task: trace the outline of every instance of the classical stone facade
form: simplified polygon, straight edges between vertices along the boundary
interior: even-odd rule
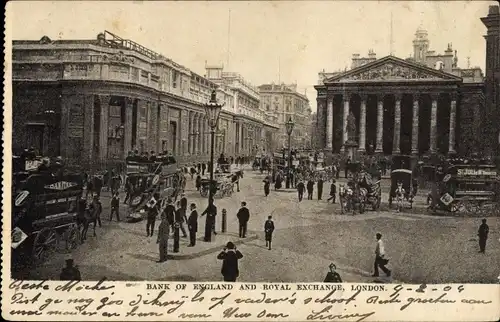
[[[458,152],[464,154],[480,152],[486,147],[482,138],[486,115],[485,111],[484,78],[481,70],[477,67],[460,68],[457,64],[457,52],[450,43],[442,55],[429,50],[429,40],[424,29],[418,28],[413,41],[413,57],[404,60],[393,56],[377,59],[376,55],[371,49],[367,57],[362,57],[358,54],[353,54],[351,70],[332,72],[320,71],[317,99],[318,108],[317,123],[318,129],[317,146],[335,152],[344,151],[346,141],[355,141],[360,152],[371,151],[390,155],[400,153],[417,155],[429,153],[447,153]],[[351,122],[351,132],[348,128],[349,118]]]
[[[297,85],[293,84],[289,85],[285,84],[263,84],[258,87],[261,99],[261,109],[267,113],[274,113],[276,116],[276,121],[279,126],[279,131],[277,134],[279,149],[288,145],[288,136],[286,132],[285,124],[291,117],[295,124],[291,138],[291,143],[292,147],[302,149],[311,147],[310,123],[311,121],[311,110],[307,96],[297,92]]]
[[[204,104],[209,100],[211,91],[217,89],[218,99],[231,103],[235,96],[215,83],[170,60],[136,43],[106,32],[98,35],[96,40],[52,40],[45,36],[38,41],[13,41],[13,148],[15,152],[32,145],[43,155],[62,156],[69,161],[86,165],[105,163],[111,160],[122,160],[129,150],[173,152],[181,162],[208,160],[210,146],[208,122],[205,115]],[[237,123],[248,123],[233,110],[225,108],[221,114],[216,142],[216,151],[232,155],[238,153],[236,131]],[[251,124],[264,124],[256,120]]]
[[[499,6],[490,6],[488,15],[480,19],[488,30],[485,36],[486,42],[486,59],[485,82],[485,91],[486,101],[485,108],[487,117],[487,121],[485,125],[485,137],[490,139],[488,143],[491,153],[500,156],[500,69],[500,11]]]
[[[223,66],[210,66],[206,65],[206,75],[208,79],[227,91],[233,93],[233,98],[230,104],[226,104],[224,111],[235,115],[234,120],[234,140],[235,138],[234,151],[234,155],[253,155],[268,151],[274,151],[277,145],[275,137],[278,127],[275,122],[275,117],[273,113],[267,113],[261,107],[261,97],[258,90],[237,73],[223,71]]]
[[[345,72],[323,80],[323,84],[316,86],[318,109],[317,127],[325,131],[319,131],[318,146],[329,151],[343,152],[347,141],[355,141],[358,145],[358,151],[362,153],[369,151],[390,155],[402,153],[418,155],[428,153],[444,153],[459,152],[467,154],[480,148],[480,126],[484,98],[481,83],[464,84],[461,77],[391,56],[387,56]]]

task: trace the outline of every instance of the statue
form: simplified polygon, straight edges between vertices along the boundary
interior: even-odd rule
[[[356,123],[356,119],[354,115],[351,110],[347,119],[347,126],[348,140],[356,141],[355,140],[357,130]]]
[[[216,102],[217,101],[216,96],[216,91],[214,90],[212,90],[211,97],[210,101],[212,102]]]

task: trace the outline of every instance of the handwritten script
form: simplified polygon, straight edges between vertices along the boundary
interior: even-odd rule
[[[2,297],[2,308],[6,315],[14,319],[35,320],[42,317],[46,319],[97,320],[167,320],[245,321],[268,320],[285,321],[351,321],[396,320],[400,321],[432,318],[436,314],[446,314],[447,319],[452,320],[473,312],[484,312],[486,319],[500,308],[499,285],[425,285],[353,284],[272,284],[222,283],[190,283],[148,282],[140,283],[112,282],[104,280],[96,282],[65,281],[28,281],[16,280],[9,283],[8,292]]]

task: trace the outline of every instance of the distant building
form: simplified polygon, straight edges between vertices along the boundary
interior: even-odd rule
[[[295,124],[291,138],[292,148],[310,148],[310,128],[311,110],[307,96],[298,92],[296,84],[287,85],[285,84],[263,84],[258,87],[261,101],[261,109],[267,113],[276,115],[276,123],[279,127],[279,131],[275,134],[278,140],[278,148],[288,147],[288,137],[286,131],[285,124],[291,117]]]
[[[52,40],[45,35],[39,40],[13,40],[13,151],[32,146],[43,155],[63,156],[70,162],[76,162],[85,166],[98,166],[114,160],[121,161],[130,150],[174,152],[180,162],[194,162],[208,160],[210,148],[209,129],[203,104],[209,101],[212,90],[217,90],[219,100],[227,102],[221,114],[216,143],[216,153],[223,152],[231,156],[240,151],[235,124],[246,123],[248,119],[233,108],[238,95],[228,86],[214,82],[163,56],[134,42],[105,31],[97,35],[97,39],[79,40]],[[257,127],[264,127],[265,120],[256,117],[249,122]],[[258,109],[258,93],[254,90],[253,108]]]
[[[253,155],[267,151],[271,151],[275,145],[274,138],[274,134],[278,128],[274,122],[274,118],[270,115],[267,115],[260,107],[260,96],[257,88],[256,88],[243,78],[240,74],[232,72],[223,72],[223,66],[210,65],[206,65],[206,78],[233,94],[232,104],[224,107],[226,111],[234,116],[234,150],[236,155]],[[224,123],[220,124],[224,128]]]
[[[485,125],[485,137],[490,138],[489,145],[494,155],[500,156],[500,69],[500,11],[499,6],[490,6],[488,15],[480,19],[487,28],[487,34],[485,35],[486,43],[486,59],[485,82],[485,108],[488,122]]]
[[[457,66],[457,51],[449,44],[442,55],[430,50],[430,42],[424,29],[418,28],[413,41],[413,57],[405,59],[389,56],[378,59],[372,49],[365,58],[357,54],[353,54],[351,70],[319,73],[319,84],[315,87],[317,91],[317,126],[319,130],[317,140],[317,147],[337,153],[343,152],[347,141],[356,142],[360,154],[372,149],[377,153],[388,155],[400,153],[418,155],[430,153],[439,153],[444,154],[458,152],[465,154],[480,152],[483,147],[481,138],[484,115],[483,73],[478,67],[464,69]]]

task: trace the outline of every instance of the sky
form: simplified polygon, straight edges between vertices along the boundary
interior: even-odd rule
[[[496,5],[495,1],[393,1],[389,2],[375,1],[224,1],[220,2],[148,1],[14,1],[7,4],[7,18],[6,31],[16,40],[32,39],[37,40],[45,35],[52,39],[95,39],[98,33],[107,30],[123,38],[132,40],[181,64],[195,72],[204,75],[205,64],[224,64],[224,71],[238,72],[248,81],[256,86],[265,83],[297,83],[298,90],[308,96],[312,110],[316,112],[316,92],[313,86],[317,84],[319,70],[334,71],[350,68],[352,53],[359,53],[363,57],[367,55],[369,49],[373,49],[379,58],[389,55],[391,48],[391,15],[392,19],[392,51],[395,56],[406,58],[412,55],[412,42],[416,29],[421,26],[428,31],[431,49],[441,54],[450,42],[458,53],[458,66],[466,69],[468,56],[471,66],[478,66],[485,70],[485,28],[479,18],[486,16],[490,5]]]

